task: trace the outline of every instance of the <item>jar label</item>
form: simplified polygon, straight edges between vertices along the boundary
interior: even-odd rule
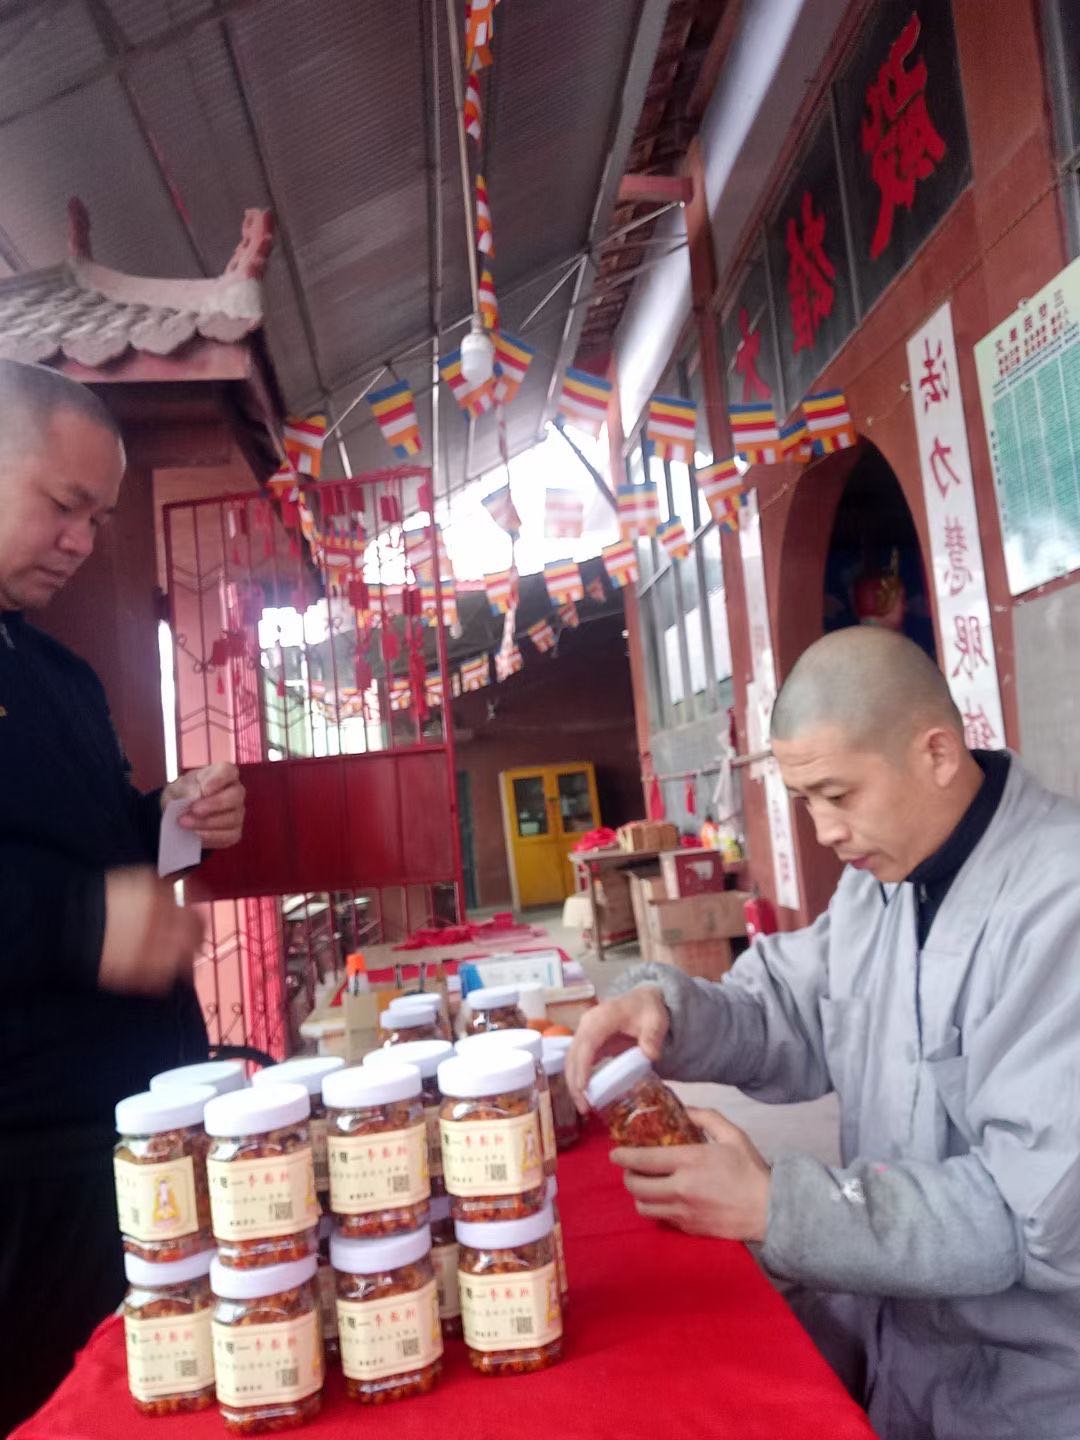
[[[248,1160],[225,1161],[210,1159],[208,1163],[213,1231],[218,1241],[253,1240],[293,1234],[317,1225],[321,1213],[315,1191],[311,1148],[306,1146],[282,1156]]]
[[[417,1291],[400,1294],[384,1300],[362,1301],[337,1300],[342,1367],[347,1378],[362,1381],[413,1372],[427,1367],[441,1356],[443,1349],[436,1282],[433,1278]]]
[[[338,1336],[336,1283],[336,1274],[330,1264],[320,1262],[317,1272],[317,1291],[320,1309],[322,1337],[324,1341],[337,1340]]]
[[[549,1344],[562,1335],[562,1322],[555,1262],[551,1262],[538,1270],[482,1276],[465,1273],[460,1274],[461,1303],[465,1341],[472,1349],[484,1352],[531,1349]]]
[[[459,1246],[454,1242],[443,1246],[433,1246],[431,1254],[437,1282],[439,1301],[439,1313],[441,1320],[458,1316],[461,1312],[458,1269]]]
[[[427,1158],[426,1127],[420,1123],[405,1129],[354,1136],[332,1135],[329,1147],[331,1208],[337,1214],[363,1214],[415,1204],[427,1198],[430,1192]]]
[[[434,1177],[443,1177],[443,1166],[439,1116],[440,1106],[436,1105],[424,1107],[424,1116],[427,1138],[429,1176]]]
[[[285,1404],[302,1400],[320,1389],[323,1382],[323,1353],[317,1313],[311,1310],[294,1320],[248,1326],[214,1321],[212,1328],[215,1375],[218,1401],[223,1405],[240,1408],[266,1404]]]
[[[211,1336],[211,1309],[207,1306],[188,1315],[172,1316],[151,1319],[125,1315],[124,1322],[129,1388],[135,1399],[146,1403],[162,1398],[199,1392],[214,1386],[214,1373]]]
[[[540,1130],[537,1113],[533,1111],[516,1117],[486,1121],[448,1121],[444,1119],[440,1122],[445,1183],[449,1194],[465,1198],[483,1195],[509,1195],[541,1186],[543,1180]]]
[[[568,1274],[566,1265],[562,1224],[560,1219],[556,1218],[554,1224],[554,1241],[556,1253],[556,1261],[560,1294],[564,1297],[568,1291]]]
[[[152,1164],[137,1164],[119,1157],[114,1158],[114,1171],[120,1231],[135,1240],[147,1242],[175,1239],[198,1232],[193,1158],[188,1155],[175,1160]]]
[[[552,1161],[557,1159],[557,1146],[553,1115],[552,1102],[550,1092],[545,1089],[539,1094],[539,1104],[543,1155],[545,1160]]]
[[[312,1117],[309,1121],[316,1192],[321,1193],[329,1191],[329,1172],[327,1142],[328,1132],[328,1119],[324,1117]]]

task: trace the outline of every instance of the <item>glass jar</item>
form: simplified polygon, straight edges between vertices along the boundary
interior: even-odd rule
[[[450,1040],[449,1026],[442,1012],[441,998],[433,993],[402,996],[391,1001],[381,1014],[378,1035],[379,1045],[389,1047],[413,1041],[439,1039]]]
[[[309,1120],[310,1100],[306,1089],[298,1084],[267,1084],[216,1097],[206,1106],[205,1127],[212,1140],[207,1164],[214,1235],[221,1265],[246,1268],[280,1264],[316,1255],[320,1210],[315,1187]]]
[[[565,1060],[570,1041],[569,1037],[544,1037],[542,1047],[543,1063],[550,1090],[555,1138],[557,1150],[561,1152],[577,1144],[581,1135],[581,1117],[571,1097],[565,1075]]]
[[[456,1222],[459,1247],[459,1275],[464,1335],[473,1368],[490,1375],[521,1374],[550,1367],[561,1355],[562,1322],[551,1208],[546,1204],[539,1213],[517,1220],[492,1223]]]
[[[438,1086],[437,1073],[438,1065],[455,1053],[449,1041],[428,1039],[409,1042],[370,1052],[364,1059],[364,1066],[380,1067],[388,1064],[408,1064],[416,1067],[421,1077],[421,1096],[426,1132],[431,1197],[445,1194],[439,1124],[439,1115],[442,1097]]]
[[[351,1240],[336,1234],[331,1243],[331,1254],[336,1280],[342,1365],[349,1397],[371,1404],[382,1404],[431,1391],[440,1375],[443,1345],[436,1278],[431,1259],[431,1233],[426,1225],[411,1233],[373,1240]]]
[[[214,1300],[212,1339],[218,1404],[226,1430],[238,1435],[287,1429],[311,1420],[321,1409],[324,1364],[319,1308],[315,1281],[317,1262],[315,1255],[258,1269],[237,1270],[214,1261],[209,1272]]]
[[[420,1074],[415,1066],[388,1062],[379,1066],[354,1066],[328,1075],[322,1091],[328,1109],[331,1209],[343,1236],[357,1239],[382,1237],[414,1230],[427,1223],[430,1188]]]
[[[558,1182],[556,1177],[550,1177],[547,1183],[547,1199],[552,1211],[553,1221],[553,1236],[558,1280],[561,1303],[565,1311],[568,1293],[568,1274],[566,1265],[563,1230],[557,1198],[558,1194]]]
[[[207,1085],[218,1095],[246,1088],[248,1084],[246,1064],[243,1060],[218,1060],[201,1062],[174,1068],[160,1073],[151,1078],[148,1086],[151,1091],[190,1085]]]
[[[432,1260],[438,1288],[439,1312],[443,1335],[448,1338],[462,1338],[462,1329],[458,1275],[458,1246],[451,1211],[451,1198],[445,1194],[431,1200],[431,1212]]]
[[[316,1280],[320,1311],[321,1331],[325,1356],[335,1356],[339,1355],[339,1344],[336,1299],[336,1282],[330,1258],[330,1246],[333,1230],[331,1217],[324,1214],[320,1220]]]
[[[210,1407],[215,1401],[215,1392],[211,1334],[212,1301],[208,1276],[214,1251],[208,1250],[172,1262],[148,1261],[128,1252],[124,1261],[128,1287],[122,1307],[129,1390],[137,1410],[148,1417],[192,1412]]]
[[[445,1186],[451,1197],[454,1220],[480,1221],[516,1218],[542,1210],[545,1202],[543,1162],[535,1063],[530,1054],[492,1046],[490,1052],[455,1055],[439,1064],[438,1079],[443,1098],[440,1120]]]
[[[471,1014],[464,1031],[468,1035],[479,1034],[491,1029],[526,1028],[526,1019],[518,1005],[519,993],[517,986],[490,986],[472,990],[466,994],[465,999]]]
[[[169,1263],[212,1247],[210,1203],[207,1186],[207,1142],[203,1127],[204,1108],[215,1098],[209,1086],[178,1086],[167,1090],[146,1092],[120,1100],[115,1109],[115,1125],[120,1138],[114,1149],[114,1173],[118,1216],[125,1251],[151,1262]]]
[[[457,1043],[458,1054],[478,1053],[495,1046],[522,1051],[533,1058],[536,1074],[542,1146],[545,1175],[554,1175],[557,1167],[557,1150],[550,1090],[543,1059],[543,1043],[540,1034],[532,1028],[494,1030],[467,1037]]]
[[[284,1083],[301,1085],[307,1090],[311,1107],[309,1121],[316,1192],[324,1211],[328,1209],[329,1173],[327,1146],[327,1112],[322,1096],[322,1083],[327,1075],[345,1067],[345,1058],[338,1056],[297,1057],[256,1072],[252,1080],[253,1088],[260,1089],[267,1085]]]
[[[678,1098],[656,1075],[648,1058],[636,1045],[623,1052],[594,1072],[586,1088],[586,1100],[608,1126],[611,1139],[616,1145],[634,1147],[670,1146],[704,1143],[704,1134],[691,1120]]]

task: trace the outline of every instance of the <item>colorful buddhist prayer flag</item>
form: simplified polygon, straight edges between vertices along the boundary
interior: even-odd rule
[[[499,310],[492,271],[485,266],[481,273],[478,288],[478,302],[481,321],[485,329],[492,332],[499,331]]]
[[[655,484],[641,485],[626,484],[618,487],[616,495],[618,518],[623,539],[628,540],[655,534],[660,522],[658,493]]]
[[[517,338],[505,333],[500,333],[494,336],[497,373],[495,396],[497,402],[504,405],[509,403],[517,396],[536,351]]]
[[[579,616],[576,604],[569,602],[558,606],[557,613],[559,619],[565,628],[578,628],[580,623]]]
[[[503,530],[512,535],[518,533],[521,528],[521,521],[513,501],[509,485],[505,485],[483,498],[482,503],[491,517]]]
[[[808,396],[804,399],[802,407],[814,455],[821,456],[855,445],[855,430],[843,392],[836,390]]]
[[[790,425],[780,429],[782,455],[784,459],[804,463],[810,459],[812,454],[812,446],[806,421],[800,414]]]
[[[540,654],[548,652],[555,646],[556,636],[553,628],[547,620],[541,620],[527,629],[526,634]]]
[[[519,587],[517,570],[512,568],[505,570],[484,575],[485,591],[494,614],[506,614],[517,607]]]
[[[465,662],[460,669],[462,692],[470,692],[478,690],[490,684],[491,678],[490,656],[486,653],[473,660]]]
[[[396,457],[403,460],[417,454],[421,449],[421,439],[413,393],[407,382],[400,382],[368,395],[368,401],[384,438]]]
[[[748,464],[777,464],[781,458],[780,434],[773,406],[757,403],[743,405],[731,405],[729,414],[734,450],[745,458]]]
[[[598,435],[606,420],[608,403],[612,388],[612,384],[589,372],[570,367],[566,370],[557,412],[569,423],[594,435]]]
[[[492,46],[494,27],[493,14],[496,0],[468,0],[466,15],[465,48],[465,71],[471,73],[488,67],[493,63]]]
[[[466,133],[479,144],[482,138],[482,111],[480,81],[477,73],[471,71],[467,77],[465,89],[463,110]]]
[[[440,526],[436,525],[434,542],[428,525],[418,530],[405,532],[404,536],[406,560],[419,580],[434,581],[433,554],[437,548],[440,568],[440,577],[453,579],[454,573]]]
[[[584,521],[584,501],[575,490],[560,488],[547,488],[545,500],[545,539],[575,539],[581,537]]]
[[[493,257],[495,253],[492,220],[486,183],[482,175],[477,174],[475,182],[476,210],[476,232],[477,246],[481,253]],[[494,289],[492,284],[492,295],[494,295]]]
[[[639,571],[636,549],[632,541],[623,539],[615,542],[603,548],[601,555],[607,575],[614,585],[620,588],[638,583]]]
[[[524,662],[522,654],[517,644],[502,647],[496,654],[495,660],[496,677],[499,682],[506,680],[510,675],[520,672],[524,667]]]
[[[389,703],[391,711],[404,711],[409,709],[412,703],[411,686],[408,676],[392,677],[389,687]]]
[[[602,577],[598,576],[590,580],[586,585],[586,594],[589,599],[601,603],[606,599],[606,593]]]
[[[666,553],[674,560],[683,560],[690,554],[690,541],[682,521],[678,517],[674,517],[658,526],[656,535]]]
[[[442,625],[452,628],[456,626],[459,620],[455,586],[444,582],[441,587]],[[435,623],[438,612],[435,582],[431,581],[421,581],[419,588],[422,619],[428,623]]]
[[[654,454],[661,459],[690,464],[694,457],[697,417],[697,406],[692,400],[656,395],[649,402],[646,426],[646,440],[652,444]]]
[[[478,417],[492,410],[495,404],[494,395],[495,379],[490,379],[477,386],[471,387],[461,371],[460,347],[439,360],[439,368],[442,379],[448,384],[459,406],[468,414]]]
[[[287,460],[296,474],[309,476],[314,480],[320,476],[322,452],[327,426],[325,415],[316,415],[306,419],[289,416],[284,423],[283,443]]]
[[[572,560],[561,560],[545,565],[543,573],[548,594],[552,604],[558,606],[584,599],[584,587],[578,563]]]
[[[711,515],[721,527],[733,531],[738,530],[738,513],[745,501],[748,488],[732,456],[696,472],[696,480],[706,499]]]

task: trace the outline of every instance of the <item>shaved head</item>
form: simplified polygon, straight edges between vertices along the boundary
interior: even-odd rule
[[[78,416],[105,431],[120,442],[120,430],[106,406],[91,389],[46,366],[25,364],[8,359],[0,359],[0,455],[17,452],[39,451],[47,447],[52,422],[62,413]]]
[[[852,746],[890,753],[903,748],[917,730],[937,726],[963,734],[963,723],[942,673],[919,646],[894,632],[869,625],[838,630],[813,644],[801,656],[782,687],[772,713],[771,732],[773,740],[792,741],[814,730],[829,728],[840,732]]]

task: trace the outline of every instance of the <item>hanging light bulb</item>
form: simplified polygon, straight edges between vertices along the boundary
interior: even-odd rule
[[[478,317],[473,315],[470,330],[462,339],[460,349],[461,371],[464,378],[471,388],[477,386],[491,379],[494,373],[494,344],[489,334],[483,327]]]

